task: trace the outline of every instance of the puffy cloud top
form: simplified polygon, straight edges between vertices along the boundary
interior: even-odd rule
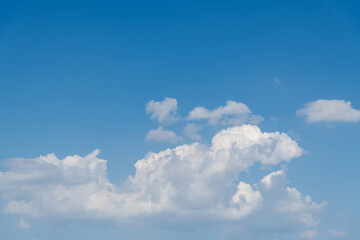
[[[352,108],[350,101],[338,100],[331,100],[321,99],[316,101],[310,102],[305,104],[304,108],[297,111],[297,114],[304,117],[308,123],[322,122],[330,122],[334,121],[347,122],[356,122],[360,121],[360,110]]]

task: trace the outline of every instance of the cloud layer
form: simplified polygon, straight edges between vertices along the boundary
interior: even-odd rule
[[[316,101],[310,102],[305,104],[304,108],[297,111],[297,114],[304,117],[308,123],[322,122],[331,122],[335,121],[344,122],[356,122],[360,121],[360,110],[352,108],[350,101],[338,100],[331,100],[321,99]]]
[[[274,229],[278,224],[303,229],[316,227],[319,223],[317,215],[325,205],[313,202],[309,196],[302,196],[297,189],[286,186],[286,172],[282,170],[270,173],[257,183],[251,184],[237,179],[240,173],[246,171],[256,163],[266,166],[273,166],[288,162],[302,155],[303,151],[294,140],[284,133],[274,132],[267,133],[252,125],[243,125],[222,130],[213,137],[211,146],[198,143],[182,145],[156,153],[150,153],[135,164],[136,172],[121,186],[114,185],[106,178],[106,161],[98,158],[99,151],[97,150],[85,157],[71,156],[61,160],[52,154],[33,159],[13,159],[9,161],[10,167],[8,171],[0,172],[0,195],[6,203],[2,209],[7,213],[33,217],[46,217],[50,216],[71,218],[110,219],[121,222],[138,221],[150,216],[154,219],[187,223],[191,222],[202,223],[209,221],[222,222],[234,221],[244,225],[248,224],[246,219],[254,217],[258,223],[274,217]]]

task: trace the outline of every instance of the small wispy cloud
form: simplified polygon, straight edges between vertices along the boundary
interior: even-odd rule
[[[275,76],[274,81],[277,86],[280,86],[281,84],[281,82],[279,78],[277,76],[276,78]]]
[[[308,230],[301,233],[300,236],[301,238],[306,239],[312,239],[317,236],[318,233],[316,229],[311,229],[313,230]]]
[[[191,139],[197,141],[201,141],[202,139],[201,135],[197,133],[199,132],[198,131],[202,129],[202,126],[192,123],[190,123],[186,125],[184,129],[186,135]]]
[[[250,109],[243,103],[229,100],[227,101],[225,106],[221,106],[213,110],[210,110],[202,106],[194,108],[189,114],[187,118],[189,120],[208,120],[209,124],[214,125],[220,123],[224,125],[239,125],[247,123],[257,124],[263,120],[262,116],[252,114]]]
[[[272,116],[271,115],[270,120],[273,122],[277,122],[278,120],[276,117]]]
[[[166,130],[161,126],[156,129],[152,130],[151,130],[147,133],[146,138],[147,141],[166,142],[176,143],[177,142],[182,140],[182,137],[178,136],[175,132],[167,130]]]
[[[340,231],[330,230],[329,232],[332,236],[339,237],[345,236],[347,233],[346,231]]]
[[[26,229],[30,228],[30,224],[26,221],[24,219],[20,218],[19,223],[18,221],[17,227],[22,229]]]

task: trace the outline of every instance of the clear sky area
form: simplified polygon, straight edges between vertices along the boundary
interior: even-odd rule
[[[0,7],[0,240],[77,240],[82,239],[217,240],[287,240],[308,239],[329,240],[333,239],[360,240],[360,1],[55,1],[12,1],[2,0]]]

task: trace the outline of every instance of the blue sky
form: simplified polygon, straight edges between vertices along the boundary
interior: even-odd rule
[[[359,239],[360,210],[358,202],[360,195],[359,159],[360,127],[359,117],[360,101],[360,4],[356,1],[257,1],[253,2],[221,1],[117,1],[62,1],[58,3],[43,1],[1,1],[0,6],[0,160],[0,232],[5,239],[173,239]],[[208,157],[216,151],[211,137],[218,136],[220,143],[229,141],[230,136],[239,136],[249,131],[261,139],[254,144],[265,152],[274,153],[278,143],[286,153],[272,157],[249,155],[250,166],[235,168],[244,159],[244,144],[237,138],[237,155],[229,150],[229,168],[238,172],[224,171],[221,179],[203,179],[199,182],[212,197],[191,195],[186,176],[201,176],[194,170],[184,170],[175,159],[169,157],[173,167],[162,169],[180,176],[175,180],[159,173],[155,177],[157,181],[185,187],[169,197],[168,203],[142,212],[140,199],[154,197],[165,185],[151,185],[147,180],[141,183],[144,188],[136,201],[126,188],[140,188],[139,180],[129,181],[139,170],[133,166],[139,160],[150,164],[148,152],[157,153],[168,148],[174,150],[177,146],[199,142],[199,147],[195,147],[196,157],[184,156],[191,164],[202,158],[214,163],[226,158]],[[60,212],[57,199],[44,203],[50,189],[64,185],[56,194],[72,194],[74,186],[82,186],[100,176],[115,188],[112,193],[118,198],[132,199],[133,206],[114,204],[119,211],[109,215],[100,204],[95,215],[75,204],[75,200],[87,201],[90,195],[70,196]],[[299,210],[272,212],[271,203],[291,203],[286,187],[295,187],[302,197],[295,203],[304,207]],[[230,210],[230,196],[235,196],[238,182],[242,182],[243,210],[233,219],[220,215]],[[276,194],[262,186],[261,178],[277,172],[281,183],[277,189],[285,199],[272,199]],[[71,156],[69,162],[76,162],[83,166],[72,170],[61,165],[64,157],[77,155],[84,157],[98,149],[102,150],[99,155],[77,160]],[[42,213],[38,216],[19,208],[17,212],[8,208],[12,201],[27,203]],[[38,158],[51,153],[56,154],[58,160],[43,173]],[[99,167],[99,171],[88,175],[88,160]],[[313,224],[297,218],[303,214],[314,217]],[[193,201],[174,199],[176,194],[189,196]],[[190,112],[202,105],[204,110],[195,117]],[[122,208],[141,209],[124,215]],[[62,177],[42,176],[50,170]],[[227,207],[221,210],[207,207],[222,204]],[[268,138],[264,132],[285,134]],[[222,184],[234,183],[228,193]],[[192,123],[192,134],[184,130]],[[101,159],[107,160],[105,174]],[[218,197],[229,195],[229,199],[219,201]],[[306,195],[311,196],[311,203],[304,201]],[[155,155],[161,164],[165,158]],[[318,206],[317,212],[310,204]]]

